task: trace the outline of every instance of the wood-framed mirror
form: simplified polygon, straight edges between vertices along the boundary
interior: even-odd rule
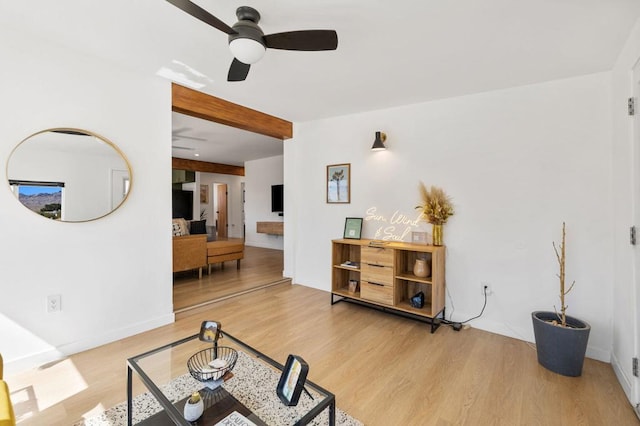
[[[108,139],[93,132],[75,128],[52,128],[37,132],[27,137],[16,146],[9,156],[6,169],[9,187],[20,203],[28,209],[46,218],[64,222],[85,222],[99,219],[111,213],[123,204],[130,192],[132,181],[132,171],[130,165],[122,151]]]

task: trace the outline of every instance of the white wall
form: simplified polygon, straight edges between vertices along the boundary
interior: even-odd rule
[[[261,221],[283,221],[283,217],[271,211],[271,186],[284,183],[284,156],[276,156],[269,158],[245,162],[245,204],[246,226],[246,245],[284,250],[284,240],[282,236],[264,234],[256,232],[256,222]],[[285,205],[285,217],[288,213],[286,203]],[[287,198],[285,193],[285,203]]]
[[[9,66],[0,67],[0,86],[2,94],[0,105],[0,164],[5,164],[12,149],[25,137],[43,129],[55,127],[74,127],[96,132],[115,143],[129,159],[133,172],[132,186],[129,198],[121,208],[103,219],[85,223],[59,223],[31,214],[15,199],[6,181],[0,188],[0,223],[4,224],[0,247],[0,348],[8,369],[14,371],[54,359],[61,353],[71,353],[174,321],[172,310],[170,161],[171,93],[169,82],[150,76],[142,76],[116,67],[110,63],[32,37],[3,26],[0,31],[0,56]],[[46,314],[45,297],[52,294],[62,295],[62,313]]]
[[[640,402],[640,392],[638,378],[633,377],[631,359],[640,353],[638,340],[640,336],[638,309],[640,305],[638,285],[640,266],[640,249],[636,246],[631,246],[629,242],[629,226],[640,227],[640,147],[633,139],[633,118],[627,115],[627,99],[633,95],[632,82],[632,69],[640,58],[640,20],[638,20],[626,44],[618,58],[612,73],[613,161],[613,192],[614,210],[613,225],[614,250],[613,301],[614,306],[613,327],[613,345],[612,364],[629,400],[635,404]],[[640,136],[636,136],[636,141],[640,140]],[[636,114],[636,120],[640,120]]]
[[[228,232],[229,237],[238,238],[243,238],[242,207],[242,193],[241,186],[245,177],[241,176],[207,173],[198,173],[200,184],[209,185],[209,204],[200,204],[200,209],[205,209],[207,214],[207,225],[214,226],[215,222],[214,206],[216,201],[214,189],[214,184],[226,184],[228,195],[227,203],[228,211]]]
[[[389,217],[396,211],[412,217],[419,202],[418,182],[440,186],[452,197],[457,211],[443,229],[447,250],[447,315],[458,321],[477,315],[483,304],[479,283],[489,281],[494,291],[483,316],[472,325],[497,333],[533,341],[530,313],[535,310],[553,310],[558,304],[557,265],[551,242],[560,240],[563,220],[567,223],[567,277],[578,282],[568,299],[569,313],[587,321],[593,326],[587,355],[609,362],[611,352],[612,290],[612,233],[610,72],[445,100],[297,124],[295,130],[295,140],[285,145],[287,197],[295,198],[296,210],[286,212],[286,227],[296,240],[287,240],[288,254],[285,261],[285,271],[293,274],[293,282],[330,291],[330,239],[342,237],[345,216],[364,217],[368,208],[376,207],[379,214]],[[352,189],[350,205],[326,204],[326,164],[351,163]],[[370,152],[376,130],[387,132],[388,151]],[[364,222],[363,236],[371,238],[382,223]],[[417,230],[429,230],[430,226],[422,225]]]

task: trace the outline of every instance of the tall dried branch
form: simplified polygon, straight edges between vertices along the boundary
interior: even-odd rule
[[[568,290],[567,289],[565,293],[564,293],[565,295],[569,293],[573,288],[575,284],[575,279],[570,286]]]
[[[575,281],[571,284],[568,290],[565,291],[565,275],[566,253],[565,245],[566,239],[565,222],[563,222],[562,233],[562,241],[559,248],[561,253],[558,252],[558,248],[556,247],[555,242],[552,243],[558,260],[560,272],[559,270],[560,295],[561,305],[561,313],[560,317],[562,326],[566,328],[566,315],[567,305],[565,305],[565,295],[573,288]]]

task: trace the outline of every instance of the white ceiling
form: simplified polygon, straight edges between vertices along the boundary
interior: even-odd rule
[[[163,0],[121,0],[99,1],[75,0],[0,1],[0,25],[40,35],[48,40],[99,56],[152,76],[162,70],[181,75],[205,85],[198,90],[292,121],[297,122],[463,95],[610,70],[640,12],[640,1],[636,0],[337,0],[196,0],[199,5],[230,25],[236,23],[235,8],[244,5],[255,7],[262,15],[261,26],[265,34],[300,29],[336,29],[339,40],[338,50],[327,52],[294,52],[269,49],[263,59],[253,66],[245,82],[226,83],[226,74],[232,59],[225,34],[195,19]],[[183,124],[196,131],[196,123]]]
[[[205,161],[238,166],[244,166],[244,162],[264,158],[282,155],[283,151],[283,144],[282,140],[242,130],[174,112],[172,116],[173,128],[172,153],[174,157],[201,161]]]

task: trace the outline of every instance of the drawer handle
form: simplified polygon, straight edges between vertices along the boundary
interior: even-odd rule
[[[384,287],[384,284],[377,283],[373,282],[367,282],[372,285]]]
[[[383,268],[386,266],[383,265],[373,264],[367,263],[368,266]]]

